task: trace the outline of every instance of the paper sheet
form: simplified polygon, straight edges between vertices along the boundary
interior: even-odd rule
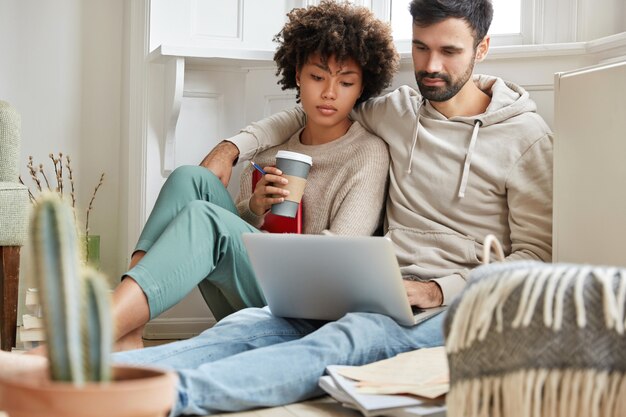
[[[423,385],[401,385],[392,384],[388,385],[365,385],[367,386],[359,385],[357,388],[357,392],[364,394],[377,394],[381,395],[398,394],[410,394],[430,399],[434,399],[446,394],[449,390],[449,384]]]
[[[406,393],[423,396],[427,398],[435,398],[446,393],[449,388],[449,373],[445,347],[436,347],[434,348],[427,348],[399,354],[395,357],[358,367],[352,367],[341,369],[340,374],[345,377],[358,381],[359,392],[371,394],[383,394]]]
[[[363,394],[358,391],[355,380],[344,377],[338,373],[347,367],[344,366],[328,366],[327,371],[330,376],[320,377],[319,386],[339,401],[357,409],[366,417],[384,416],[391,417],[445,417],[445,404],[442,398],[433,401],[412,395],[378,395]]]

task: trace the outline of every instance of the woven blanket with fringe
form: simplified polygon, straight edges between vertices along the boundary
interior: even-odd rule
[[[450,306],[445,322],[446,346],[449,362],[451,387],[447,399],[448,417],[523,417],[626,416],[626,338],[625,333],[626,269],[567,264],[548,264],[527,261],[485,265],[474,270],[463,293]]]

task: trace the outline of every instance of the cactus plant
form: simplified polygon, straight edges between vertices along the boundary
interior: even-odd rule
[[[81,267],[79,247],[73,213],[69,204],[64,203],[55,192],[39,199],[35,206],[31,224],[31,236],[36,276],[43,308],[50,370],[49,377],[39,369],[27,370],[10,378],[0,378],[0,408],[12,417],[109,417],[166,416],[176,398],[175,381],[165,370],[110,364],[113,338],[112,319],[107,282],[95,271]]]
[[[31,240],[33,245],[34,271],[41,293],[51,379],[58,381],[68,381],[80,386],[89,381],[108,381],[111,377],[111,367],[110,360],[113,342],[113,330],[108,288],[105,280],[97,271],[81,266],[79,246],[73,212],[70,206],[62,201],[56,193],[49,193],[41,198],[35,206],[31,226]]]

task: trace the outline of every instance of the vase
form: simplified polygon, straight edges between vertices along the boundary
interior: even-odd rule
[[[145,367],[113,366],[114,381],[107,383],[99,383],[91,382],[79,387],[67,382],[51,381],[40,372],[23,373],[0,381],[0,410],[7,412],[10,417],[166,417],[176,397],[174,377],[161,370]]]
[[[100,235],[89,235],[82,237],[83,247],[83,260],[85,264],[95,269],[100,270]]]

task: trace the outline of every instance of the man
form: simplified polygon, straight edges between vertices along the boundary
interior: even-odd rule
[[[503,244],[507,260],[529,259],[551,261],[552,181],[552,134],[542,118],[535,113],[536,107],[523,88],[494,77],[473,75],[474,64],[484,59],[489,49],[488,30],[492,15],[492,7],[489,0],[413,0],[410,6],[413,23],[412,57],[419,91],[404,86],[382,97],[370,99],[355,110],[351,116],[387,142],[391,156],[389,193],[386,206],[386,233],[394,243],[411,305],[431,307],[449,303],[463,289],[468,272],[481,262],[484,236],[494,234]],[[235,157],[250,158],[257,152],[275,144],[271,140],[287,136],[303,124],[303,111],[297,109],[278,114],[249,127],[233,138],[218,145],[201,163],[227,183]]]

